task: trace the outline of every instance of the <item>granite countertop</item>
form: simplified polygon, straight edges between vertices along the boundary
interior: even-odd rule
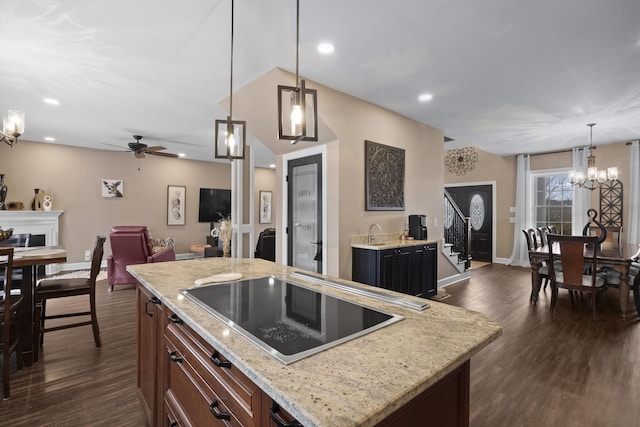
[[[291,277],[289,273],[299,270],[260,259],[212,258],[156,263],[128,266],[127,270],[145,287],[261,388],[305,426],[371,426],[381,421],[459,366],[501,335],[502,328],[479,313],[431,301],[427,310],[417,311]],[[288,365],[284,365],[241,335],[179,293],[180,289],[193,287],[196,279],[229,272],[242,273],[243,279],[276,275],[332,295],[405,317],[401,321]],[[356,287],[371,288],[366,285],[329,277],[330,280],[342,282]],[[377,291],[398,295],[394,292],[376,288]]]
[[[372,250],[381,250],[428,244],[437,243],[437,240],[401,240],[401,232],[397,232],[395,233],[383,233],[373,234],[371,237],[371,243],[368,242],[368,236],[367,234],[351,236],[351,247]]]

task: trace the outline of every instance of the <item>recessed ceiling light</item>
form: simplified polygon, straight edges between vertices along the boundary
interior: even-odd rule
[[[269,166],[270,168],[274,168],[277,166],[274,164],[270,164]]]
[[[429,101],[433,99],[433,95],[429,93],[425,93],[423,94],[422,94],[418,97],[419,101],[425,102]]]
[[[53,105],[58,105],[61,103],[57,100],[52,98],[44,98],[43,101],[48,104]]]
[[[181,158],[186,157],[186,154],[184,153],[178,153],[178,156]]]
[[[334,45],[330,43],[320,43],[317,48],[320,53],[327,54],[333,53],[335,49]]]
[[[54,142],[55,140],[55,138],[53,137],[44,137],[44,140],[50,142]]]

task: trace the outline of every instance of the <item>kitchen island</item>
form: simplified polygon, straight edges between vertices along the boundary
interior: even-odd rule
[[[408,420],[420,420],[420,425],[445,425],[442,420],[453,420],[451,425],[468,425],[469,361],[472,356],[501,335],[501,327],[477,313],[429,300],[430,308],[420,311],[290,275],[297,269],[258,259],[203,258],[190,260],[130,266],[126,268],[139,282],[138,297],[138,370],[139,396],[152,425],[181,425],[178,419],[189,419],[187,423],[196,424],[189,413],[189,404],[208,393],[217,396],[207,409],[213,417],[226,420],[233,425],[280,425],[269,419],[269,411],[277,412],[279,407],[305,426],[345,426],[401,425]],[[194,287],[194,280],[222,273],[240,273],[244,279],[274,276],[339,298],[403,317],[401,321],[286,365],[178,291]],[[198,354],[211,351],[211,363],[228,367],[221,376],[213,369],[202,374],[197,370],[209,361]],[[329,278],[333,282],[364,289],[371,287],[353,282]],[[190,389],[185,387],[180,372],[194,384]],[[381,289],[380,293],[394,297],[401,294]],[[423,299],[402,295],[406,299],[425,303]],[[235,376],[224,380],[230,371]],[[196,349],[192,357],[189,348]],[[182,406],[175,404],[182,398]],[[148,327],[154,321],[155,329]]]

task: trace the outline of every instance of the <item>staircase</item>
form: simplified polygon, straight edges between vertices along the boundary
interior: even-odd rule
[[[444,194],[444,242],[442,246],[442,252],[456,268],[462,274],[469,271],[471,267],[470,246],[471,227],[469,218],[464,216],[459,208],[449,193],[445,189]]]

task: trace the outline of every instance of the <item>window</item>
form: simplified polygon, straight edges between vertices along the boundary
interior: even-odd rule
[[[572,234],[572,219],[573,189],[570,183],[566,172],[547,173],[533,174],[533,189],[535,197],[534,202],[535,213],[534,220],[536,227],[554,225],[557,227],[558,233],[568,235]]]

